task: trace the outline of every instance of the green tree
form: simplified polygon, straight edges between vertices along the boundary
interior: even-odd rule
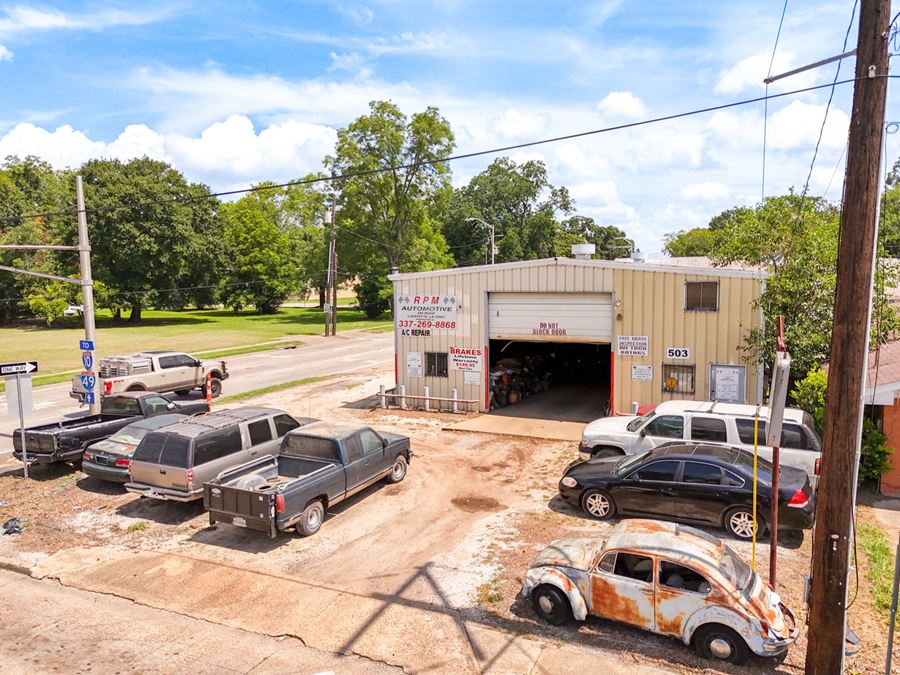
[[[688,230],[683,230],[665,235],[664,251],[671,257],[700,256],[708,256],[715,246],[716,240],[716,231],[706,228],[693,228]]]
[[[455,192],[445,220],[444,233],[459,266],[479,264],[486,260],[490,241],[478,219],[493,225],[498,249],[496,262],[504,262],[545,258],[562,254],[559,250],[568,243],[573,243],[571,236],[560,242],[563,231],[556,214],[567,215],[572,213],[574,204],[566,188],[552,186],[548,180],[546,167],[542,161],[529,161],[519,164],[508,158],[501,158],[496,160],[467,184]]]
[[[84,177],[86,204],[93,209],[88,220],[94,276],[107,284],[110,290],[107,301],[111,307],[130,307],[130,322],[140,321],[142,308],[155,305],[178,306],[189,297],[176,289],[192,286],[216,286],[220,277],[225,256],[221,248],[222,236],[216,214],[218,203],[203,185],[188,183],[182,174],[166,163],[144,157],[124,163],[118,160],[92,160],[83,165],[80,171]],[[208,301],[212,296],[197,294],[197,298]],[[136,205],[121,209],[123,203]]]
[[[593,243],[596,247],[594,259],[612,260],[627,255],[630,244],[625,232],[616,226],[602,226],[596,223],[593,218],[576,215],[563,220],[560,224],[560,233],[558,237],[557,256],[569,256],[571,252],[571,245],[578,243]]]
[[[339,131],[334,156],[326,157],[325,166],[336,175],[348,176],[337,181],[340,209],[337,215],[337,244],[339,267],[345,275],[355,277],[360,285],[367,281],[382,288],[388,288],[387,275],[393,267],[406,271],[437,269],[451,265],[453,260],[449,253],[437,219],[451,193],[449,167],[443,160],[450,156],[454,145],[454,137],[449,124],[434,106],[407,118],[394,103],[382,101],[370,102],[370,112]]]
[[[718,264],[740,263],[769,270],[763,292],[756,304],[764,313],[765,327],[750,326],[742,347],[747,361],[773,363],[775,349],[775,322],[779,314],[785,316],[786,341],[793,360],[794,372],[807,372],[828,359],[831,337],[840,215],[836,206],[820,198],[807,198],[791,193],[783,196],[769,198],[752,209],[736,209],[720,229],[710,257]],[[896,269],[879,265],[876,272],[876,294],[874,303],[873,340],[885,341],[898,325],[897,313],[888,303],[883,288],[896,283]]]
[[[279,205],[282,224],[288,230],[298,252],[299,274],[298,281],[301,293],[305,295],[312,289],[318,292],[320,307],[324,304],[327,279],[328,233],[326,223],[330,217],[330,200],[327,183],[313,183],[290,186],[284,189]],[[300,181],[307,181],[324,178],[323,173],[305,175]]]
[[[221,296],[224,304],[237,312],[251,304],[261,314],[274,314],[290,293],[297,291],[300,277],[297,242],[283,221],[279,210],[280,192],[269,190],[251,193],[234,203],[221,206],[224,219],[224,237],[231,263],[223,275]]]

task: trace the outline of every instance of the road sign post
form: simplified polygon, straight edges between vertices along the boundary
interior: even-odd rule
[[[28,462],[25,431],[25,402],[23,397],[22,376],[27,374],[28,378],[28,392],[30,397],[30,374],[38,371],[38,364],[35,360],[16,363],[0,364],[0,376],[5,376],[8,384],[10,379],[15,378],[18,415],[20,423],[21,445],[24,477],[28,479]]]

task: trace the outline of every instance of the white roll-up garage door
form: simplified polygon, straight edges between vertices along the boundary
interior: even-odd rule
[[[605,293],[489,293],[489,334],[491,339],[506,339],[520,341],[599,343],[611,343],[613,328],[613,307],[611,294]]]

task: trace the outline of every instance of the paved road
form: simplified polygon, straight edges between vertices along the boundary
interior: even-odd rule
[[[305,647],[298,638],[281,636],[275,637],[148,607],[114,596],[69,588],[52,581],[41,581],[0,569],[0,591],[6,599],[0,605],[0,618],[5,636],[0,643],[0,662],[5,673],[94,672],[123,673],[267,673],[276,672],[307,673],[401,673],[401,669],[351,655],[339,655]]]
[[[300,336],[306,343],[296,348],[262,352],[226,358],[230,376],[223,384],[224,395],[236,394],[299,379],[349,372],[393,362],[393,333],[348,332],[333,339],[319,336]],[[33,392],[34,412],[26,418],[26,425],[32,426],[64,417],[78,417],[86,414],[86,408],[81,408],[69,395],[70,383],[63,383],[35,388]],[[7,456],[12,452],[11,432],[19,426],[17,418],[6,415],[6,395],[0,396],[0,457]]]

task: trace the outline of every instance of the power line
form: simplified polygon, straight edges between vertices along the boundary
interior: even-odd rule
[[[768,99],[769,87],[769,79],[771,75],[778,44],[786,13],[788,0],[785,0],[778,27],[767,74],[765,81],[765,92],[766,96],[764,104],[763,146],[762,151],[762,166],[761,189],[761,201],[765,199],[766,152],[767,144]]]
[[[388,172],[412,169],[482,156],[496,154],[633,128],[679,119],[814,91],[831,87],[833,96],[834,86],[855,83],[855,78],[784,92],[713,106],[607,127],[544,139],[454,155],[443,158],[352,172],[335,176],[310,178],[274,184],[260,185],[248,188],[147,202],[136,202],[88,208],[85,213],[97,213],[178,203],[192,203],[219,197],[253,193],[290,187],[348,180]],[[0,223],[8,224],[33,219],[76,215],[78,211],[59,211],[30,214],[4,219]],[[878,77],[895,77],[887,74]]]

